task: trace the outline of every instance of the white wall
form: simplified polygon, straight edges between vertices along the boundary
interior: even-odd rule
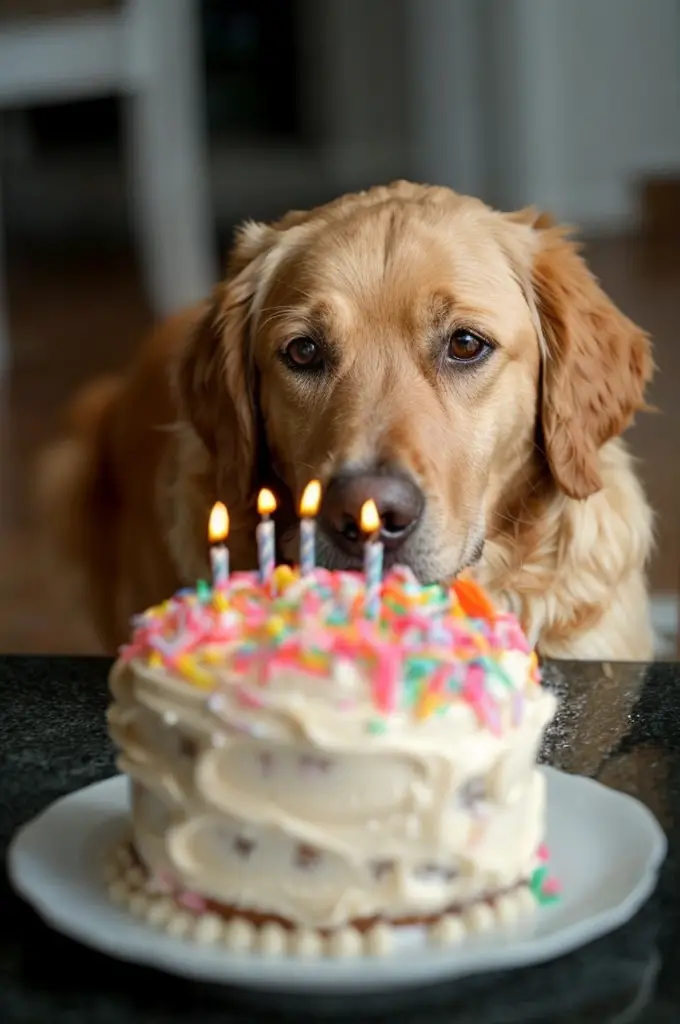
[[[680,169],[680,3],[676,0],[411,0],[408,7],[411,24],[411,65],[414,98],[429,99],[428,113],[414,121],[415,164],[418,177],[438,179],[467,190],[473,167],[481,192],[503,206],[520,206],[533,202],[587,227],[627,227],[635,217],[635,180],[641,173]],[[452,65],[442,71],[446,44]],[[436,57],[435,67],[428,70],[428,53]]]

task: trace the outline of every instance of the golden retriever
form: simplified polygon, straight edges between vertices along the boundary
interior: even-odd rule
[[[109,651],[125,639],[131,614],[208,574],[206,526],[212,502],[222,498],[231,514],[230,554],[235,570],[255,566],[256,492],[266,484],[280,497],[277,530],[281,558],[297,557],[296,506],[306,482],[318,477],[324,485],[317,558],[328,567],[359,567],[362,546],[356,520],[361,503],[372,495],[380,508],[387,563],[407,563],[422,581],[446,581],[466,569],[515,610],[541,655],[567,658],[648,659],[653,651],[644,569],[651,542],[653,518],[620,435],[644,403],[643,391],[653,369],[648,337],[607,299],[564,231],[533,211],[505,214],[447,189],[399,182],[344,197],[309,212],[293,211],[275,224],[247,223],[237,235],[226,279],[205,303],[174,318],[156,331],[125,376],[92,384],[74,403],[63,438],[46,454],[40,473],[40,497],[58,549],[80,583],[80,599]]]

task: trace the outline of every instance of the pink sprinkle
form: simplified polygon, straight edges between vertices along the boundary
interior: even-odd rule
[[[379,652],[379,658],[378,667],[374,684],[374,696],[378,709],[384,712],[390,712],[396,710],[399,671],[401,659],[399,650],[396,646],[384,645]]]
[[[547,846],[545,843],[541,843],[537,851],[537,857],[540,862],[547,862],[549,858],[549,854]]]
[[[301,661],[299,652],[295,651],[291,651],[279,650],[275,656],[267,664],[270,671],[287,667],[297,670],[303,671],[306,675],[317,676],[320,678],[326,678],[328,674],[327,668],[321,665],[317,666],[306,661]]]
[[[484,673],[482,668],[478,665],[469,665],[462,691],[463,699],[467,701],[476,713],[479,720],[483,723],[485,719],[485,700]]]
[[[322,601],[319,594],[309,591],[303,595],[301,603],[301,614],[305,616],[312,616],[319,613],[322,607]]]
[[[176,898],[177,903],[186,909],[199,913],[204,913],[207,909],[207,904],[204,898],[195,893],[187,892],[181,892]]]
[[[442,665],[437,669],[433,675],[428,688],[431,693],[436,694],[440,694],[445,691],[450,675],[450,667],[447,665]]]
[[[338,636],[334,638],[333,647],[333,652],[338,656],[346,657],[349,660],[358,659],[362,651],[362,647],[355,642],[351,641],[347,638],[342,636]]]
[[[543,886],[543,894],[546,896],[555,896],[561,893],[562,887],[557,879],[550,877],[545,882]]]
[[[263,702],[260,697],[248,691],[243,688],[239,688],[237,692],[238,701],[243,707],[258,708],[263,707]]]

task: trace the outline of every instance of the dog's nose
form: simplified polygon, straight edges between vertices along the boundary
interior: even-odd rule
[[[330,538],[350,554],[360,554],[364,541],[360,526],[360,512],[365,502],[371,499],[375,502],[381,519],[381,540],[389,550],[396,550],[414,530],[423,513],[424,497],[418,487],[405,476],[398,475],[366,473],[336,475],[330,482],[325,492],[320,514],[321,524]]]

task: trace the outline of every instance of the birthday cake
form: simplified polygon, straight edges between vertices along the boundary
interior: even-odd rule
[[[453,944],[468,934],[506,925],[555,896],[544,845],[545,781],[535,764],[543,733],[555,710],[555,698],[541,686],[537,660],[514,616],[494,609],[483,591],[467,579],[447,587],[419,585],[408,569],[394,568],[381,579],[378,615],[366,616],[366,578],[359,573],[315,569],[305,574],[280,565],[264,584],[257,573],[235,573],[217,590],[205,583],[141,614],[112,671],[109,728],[131,786],[131,832],[111,856],[106,872],[111,896],[138,917],[175,936],[273,955],[314,956],[377,955],[389,951],[402,927],[419,926],[435,943]]]

